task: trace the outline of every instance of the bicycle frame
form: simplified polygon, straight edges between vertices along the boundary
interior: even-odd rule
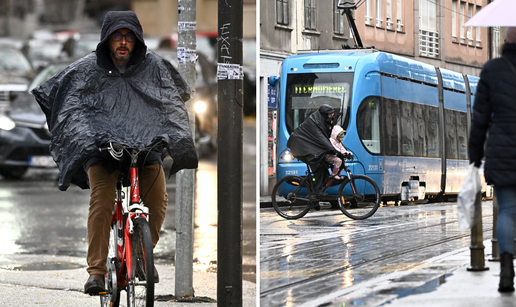
[[[116,223],[118,229],[117,234],[117,258],[120,263],[117,269],[117,286],[122,287],[127,287],[127,280],[123,277],[126,271],[130,283],[133,279],[134,273],[132,270],[133,266],[131,236],[134,233],[133,220],[138,217],[144,217],[148,222],[148,208],[141,204],[139,184],[139,175],[137,163],[137,153],[134,149],[131,154],[130,181],[130,201],[129,206],[123,206],[124,194],[122,191],[122,182],[118,179],[116,194],[116,207],[112,219],[112,223]]]

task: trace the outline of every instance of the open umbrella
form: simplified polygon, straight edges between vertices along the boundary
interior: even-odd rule
[[[469,20],[464,26],[486,27],[497,26],[502,26],[507,27],[512,26],[516,26],[516,20],[515,16],[516,12],[516,0],[496,0],[486,6],[482,9]]]

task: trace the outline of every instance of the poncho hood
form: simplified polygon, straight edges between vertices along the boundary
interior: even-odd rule
[[[184,80],[170,63],[151,51],[145,52],[140,62],[135,62],[122,76],[117,69],[98,65],[102,41],[96,51],[73,63],[32,91],[37,101],[45,114],[51,135],[50,151],[59,168],[59,190],[66,190],[71,182],[83,188],[88,188],[85,176],[80,176],[80,171],[84,173],[83,164],[85,160],[110,141],[141,149],[145,148],[158,142],[166,142],[166,152],[174,159],[170,174],[186,168],[191,169],[197,167],[198,162],[187,112],[184,102],[189,99],[190,89]],[[138,35],[139,22],[135,24],[119,21],[118,14],[127,14],[130,18],[134,13],[117,12],[106,16],[105,26],[102,30],[103,39],[120,26],[129,28]],[[109,20],[113,20],[116,25],[110,26]]]
[[[108,69],[116,69],[111,59],[109,52],[109,48],[107,43],[109,38],[112,33],[120,29],[125,28],[130,30],[135,34],[137,39],[130,59],[127,64],[127,67],[140,63],[145,57],[147,49],[144,40],[142,27],[135,13],[131,11],[111,11],[106,14],[102,27],[100,41],[96,48],[97,60],[97,64],[101,67]]]

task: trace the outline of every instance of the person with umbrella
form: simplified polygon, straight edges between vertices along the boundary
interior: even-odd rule
[[[501,271],[498,292],[514,292],[513,244],[514,240],[514,227],[516,216],[516,158],[516,102],[516,41],[516,27],[510,27],[507,31],[506,41],[502,48],[502,57],[488,61],[482,69],[475,97],[468,148],[470,162],[479,167],[482,160],[485,156],[484,174],[486,182],[493,185],[497,196],[499,210],[496,227],[500,255]]]

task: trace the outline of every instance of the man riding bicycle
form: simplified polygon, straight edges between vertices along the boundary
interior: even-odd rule
[[[45,114],[51,135],[50,151],[59,168],[59,189],[65,191],[71,182],[83,188],[91,188],[90,203],[87,226],[88,250],[87,257],[89,277],[85,285],[85,293],[95,296],[105,291],[104,276],[107,272],[106,263],[111,219],[115,196],[115,188],[119,172],[126,169],[108,153],[98,150],[110,142],[123,144],[140,150],[159,143],[166,143],[166,148],[152,150],[139,161],[140,171],[140,189],[143,200],[150,212],[150,224],[153,246],[158,242],[160,229],[164,220],[168,201],[162,160],[168,153],[173,159],[171,174],[186,168],[197,168],[198,161],[184,103],[190,96],[190,88],[170,63],[147,49],[143,37],[143,30],[135,13],[131,11],[107,12],[102,27],[100,41],[95,51],[75,62],[32,91]]]
[[[325,154],[335,154],[344,161],[346,158],[341,152],[337,151],[330,141],[331,132],[334,124],[333,119],[335,110],[329,104],[324,104],[319,107],[318,111],[313,113],[302,123],[297,127],[291,135],[287,143],[287,147],[291,150],[293,156],[309,165],[313,172],[315,177],[314,188],[318,198],[326,196],[322,191],[323,184],[325,179],[329,174],[328,170],[329,166],[325,159]]]

